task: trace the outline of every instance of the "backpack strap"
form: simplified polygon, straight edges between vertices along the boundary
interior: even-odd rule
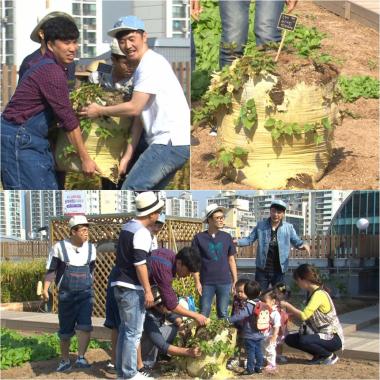
[[[64,262],[68,264],[69,263],[69,259],[67,251],[64,240],[62,240],[58,243],[60,243],[61,248],[64,260]]]

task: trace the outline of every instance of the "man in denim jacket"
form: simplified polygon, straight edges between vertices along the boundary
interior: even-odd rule
[[[259,222],[247,238],[239,239],[235,241],[239,247],[251,245],[257,240],[258,244],[256,258],[256,274],[255,279],[260,285],[262,290],[267,289],[270,285],[274,286],[277,282],[283,282],[285,274],[288,268],[290,244],[298,249],[306,250],[310,255],[310,247],[299,238],[292,224],[282,221],[287,207],[286,203],[281,200],[273,200],[270,206],[270,218]]]

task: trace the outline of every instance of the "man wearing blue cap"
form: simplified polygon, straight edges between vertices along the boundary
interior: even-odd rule
[[[122,186],[122,190],[139,190],[164,189],[177,170],[181,168],[189,158],[190,152],[190,111],[181,86],[176,77],[170,65],[164,57],[149,49],[144,23],[135,16],[121,17],[107,35],[118,39],[119,46],[129,61],[138,63],[133,79],[134,90],[130,101],[112,106],[102,106],[95,103],[83,108],[81,115],[85,117],[94,118],[102,116],[132,116],[141,117],[143,123],[134,123],[132,130],[132,138],[131,145],[122,158],[119,167],[119,174],[125,173],[126,169],[139,142],[142,131],[144,128],[147,147],[134,164]]]
[[[297,235],[292,224],[283,221],[287,206],[285,202],[281,200],[273,200],[270,206],[270,217],[258,223],[247,238],[239,239],[235,241],[239,247],[251,245],[257,240],[258,242],[256,258],[256,274],[255,279],[260,285],[262,290],[265,290],[279,282],[283,282],[285,274],[288,268],[290,245],[302,250],[306,250],[310,255],[310,248]]]

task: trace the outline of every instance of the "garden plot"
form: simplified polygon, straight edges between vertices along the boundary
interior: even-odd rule
[[[336,123],[329,153],[329,159],[324,170],[324,175],[311,178],[307,175],[301,176],[288,181],[285,185],[267,186],[249,184],[235,176],[222,173],[219,166],[203,168],[220,155],[220,136],[215,137],[209,135],[210,129],[200,127],[193,129],[192,164],[192,172],[191,185],[192,189],[215,188],[245,189],[252,188],[296,188],[335,189],[344,188],[357,189],[378,187],[378,99],[371,99],[360,98],[352,102],[339,100],[337,104],[341,120]],[[333,56],[332,64],[338,68],[343,79],[347,76],[360,75],[367,75],[377,79],[378,34],[372,30],[354,22],[344,20],[308,2],[298,4],[297,12],[301,24],[307,27],[316,27],[318,31],[326,33],[326,37],[321,41],[320,57]],[[354,97],[358,87],[355,82],[350,82],[349,87],[345,86],[347,99]],[[291,85],[292,75],[284,75],[284,85]],[[368,82],[361,82],[361,88],[367,88]],[[282,60],[288,59],[284,53]],[[193,110],[198,106],[195,102]]]

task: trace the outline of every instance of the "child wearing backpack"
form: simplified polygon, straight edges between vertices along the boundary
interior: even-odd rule
[[[244,290],[247,297],[247,303],[246,307],[233,316],[226,318],[231,323],[242,322],[242,334],[247,355],[247,365],[245,370],[241,375],[251,375],[254,373],[261,373],[263,365],[263,355],[261,347],[261,344],[264,338],[263,329],[269,326],[269,312],[266,308],[266,305],[258,300],[258,296],[260,295],[260,286],[258,282],[251,280],[245,285]]]
[[[270,318],[270,329],[264,334],[265,336],[263,343],[264,356],[267,362],[267,366],[263,369],[267,372],[272,373],[277,371],[276,362],[276,348],[278,341],[279,334],[281,326],[281,316],[277,306],[280,302],[277,289],[271,288],[262,294],[260,298],[271,309]]]
[[[238,353],[228,361],[227,368],[231,370],[235,370],[236,368],[241,367],[245,368],[246,356],[244,350],[244,342],[242,334],[243,320],[234,324],[237,330],[237,337],[236,344]],[[237,315],[240,311],[246,309],[247,305],[247,296],[244,291],[245,286],[249,281],[249,279],[241,278],[235,284],[235,294],[233,298],[231,316]]]

